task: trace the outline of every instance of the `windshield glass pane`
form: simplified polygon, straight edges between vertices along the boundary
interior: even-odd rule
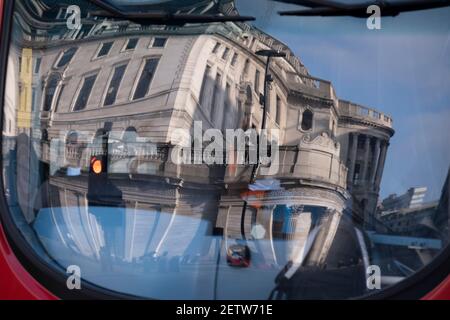
[[[371,21],[352,10],[351,17],[320,17],[280,16],[277,12],[309,8],[269,0],[185,1],[108,1],[126,11],[130,3],[141,12],[166,12],[255,16],[255,22],[162,23],[105,16],[93,1],[15,0],[3,105],[3,182],[12,220],[36,252],[58,272],[64,274],[71,265],[80,268],[82,281],[132,296],[161,299],[268,299],[353,298],[381,291],[415,274],[446,248],[449,236],[448,176],[450,160],[447,129],[450,118],[450,7],[411,12]]]

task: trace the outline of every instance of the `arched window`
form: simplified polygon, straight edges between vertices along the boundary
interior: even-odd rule
[[[138,135],[137,134],[137,130],[133,127],[128,127],[123,134],[123,138],[122,138],[124,142],[136,142],[137,140]]]
[[[48,131],[45,129],[43,129],[41,135],[41,141],[44,142],[48,142]]]
[[[53,74],[48,78],[47,83],[45,90],[43,106],[43,111],[50,111],[52,108],[53,103],[58,85],[61,78],[59,74]]]
[[[109,130],[105,128],[101,128],[96,131],[96,132],[93,139],[93,154],[91,155],[103,155],[107,154],[108,150],[108,135],[110,130]]]
[[[105,128],[101,128],[97,130],[95,134],[94,139],[99,139],[103,137],[103,136],[107,134],[107,130],[103,129]]]
[[[74,131],[72,131],[67,135],[66,140],[66,145],[77,145],[78,141],[78,133]]]
[[[313,123],[313,113],[311,110],[307,109],[303,112],[302,116],[301,129],[305,131],[308,131],[312,129]]]

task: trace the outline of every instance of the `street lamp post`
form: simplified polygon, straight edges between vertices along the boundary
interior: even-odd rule
[[[269,71],[271,58],[281,57],[285,57],[287,55],[282,52],[274,50],[260,50],[256,52],[256,55],[263,57],[267,57],[266,62],[265,69],[264,82],[263,105],[263,111],[261,123],[261,134],[266,127],[267,109],[267,99],[268,87],[269,83],[273,81],[271,75],[269,75]],[[254,183],[256,177],[256,173],[259,166],[260,160],[259,148],[260,146],[260,139],[258,134],[257,136],[257,162],[253,167],[250,179],[250,184]],[[245,217],[247,206],[247,202],[245,199],[244,203],[241,218],[241,235],[243,240],[246,241],[245,230]]]
[[[255,53],[259,56],[267,57],[265,68],[264,82],[263,103],[263,110],[261,124],[261,135],[266,128],[267,114],[268,98],[267,100],[268,86],[273,80],[272,76],[269,73],[270,64],[271,58],[280,57],[284,57],[287,55],[282,52],[274,50],[260,50]],[[253,183],[256,177],[256,173],[260,163],[260,138],[257,134],[257,162],[254,166],[252,171],[250,183]]]

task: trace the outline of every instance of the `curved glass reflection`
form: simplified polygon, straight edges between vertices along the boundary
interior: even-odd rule
[[[432,260],[449,242],[448,174],[439,200],[425,203],[426,188],[413,187],[401,196],[391,195],[381,201],[380,189],[396,125],[387,113],[341,99],[330,81],[315,78],[287,45],[251,23],[238,22],[173,25],[148,25],[99,15],[91,1],[19,0],[15,4],[5,91],[3,137],[3,179],[12,216],[28,241],[62,273],[69,265],[79,265],[83,279],[96,285],[134,296],[163,299],[268,299],[352,298],[383,289],[409,276]],[[235,1],[191,1],[178,11],[191,14],[220,13],[238,15]],[[371,266],[381,268],[380,288],[373,288],[367,285]],[[80,8],[80,24],[74,27],[66,22],[71,17],[70,4]],[[435,155],[437,161],[448,161],[444,152]]]

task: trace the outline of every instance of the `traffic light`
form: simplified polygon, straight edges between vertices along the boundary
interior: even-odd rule
[[[88,193],[87,195],[89,203],[101,201],[100,200],[104,194],[107,181],[107,157],[104,155],[97,155],[91,157],[90,162],[89,174],[88,179]]]
[[[104,166],[102,160],[101,160],[96,157],[92,157],[91,162],[91,170],[93,173],[98,175],[98,174],[102,173]]]
[[[91,157],[89,166],[88,189],[87,199],[89,207],[118,207],[123,206],[122,191],[114,185],[114,183],[109,179],[108,172],[108,161],[109,157],[108,152],[108,143],[109,133],[111,129],[111,123],[105,123],[105,127],[98,131],[94,143],[94,149],[101,151],[96,155]]]

